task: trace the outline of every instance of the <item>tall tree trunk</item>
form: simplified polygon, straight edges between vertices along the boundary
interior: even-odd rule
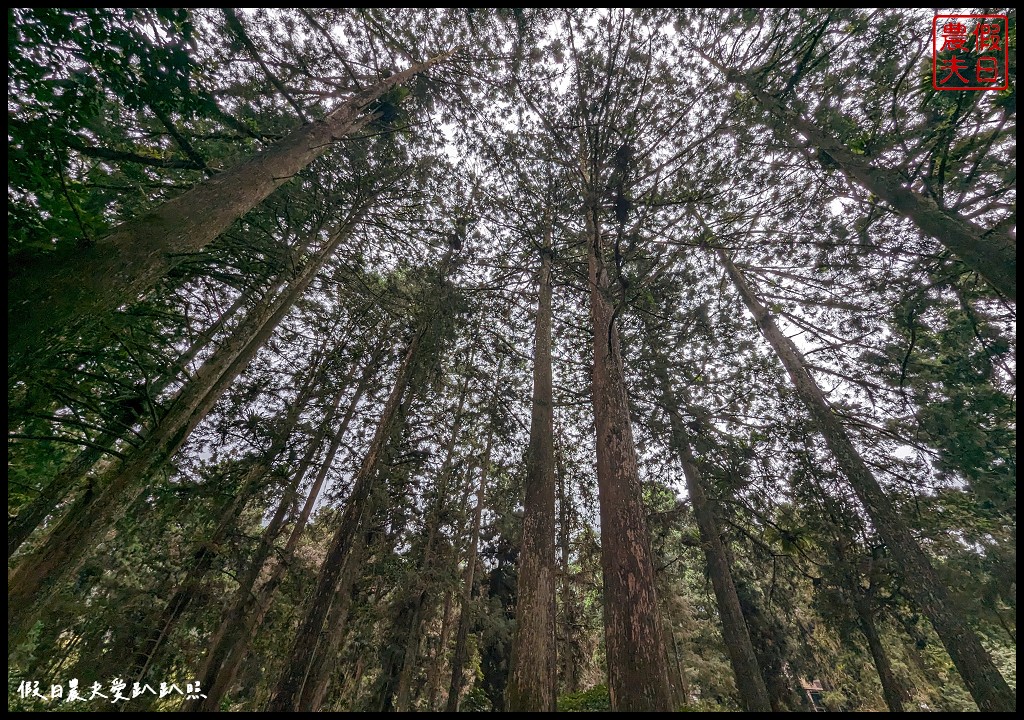
[[[818,507],[809,510],[828,518],[836,537],[833,543],[834,562],[842,576],[842,589],[856,615],[860,629],[866,640],[880,683],[884,699],[891,712],[904,712],[903,703],[909,700],[910,696],[893,670],[881,639],[875,619],[878,612],[872,600],[877,589],[872,581],[874,559],[873,553],[866,569],[861,563],[851,559],[847,548],[857,548],[856,530],[843,520],[841,513],[836,511],[839,505],[829,495],[820,483],[814,482],[817,493]],[[863,584],[863,578],[870,579],[867,588]]]
[[[38,607],[60,581],[74,573],[97,543],[101,534],[113,525],[144,490],[145,484],[176,452],[236,378],[246,367],[312,282],[323,265],[348,236],[365,210],[365,206],[356,211],[340,228],[333,232],[325,246],[307,262],[276,296],[269,295],[219,347],[198,372],[182,387],[171,406],[142,444],[101,480],[99,492],[76,503],[53,529],[43,544],[33,552],[24,556],[9,578],[9,624],[11,639],[19,638]]]
[[[404,597],[394,623],[396,634],[384,640],[380,653],[380,670],[376,684],[375,697],[372,709],[378,712],[397,712],[396,699],[406,651],[411,640],[409,636],[426,595],[422,591],[417,595]],[[403,632],[406,627],[411,629]]]
[[[432,712],[436,710],[442,675],[446,657],[445,651],[448,643],[452,617],[452,605],[453,595],[451,589],[445,593],[442,616],[437,646],[430,669],[427,682],[428,688],[425,711]]]
[[[578,660],[576,627],[579,613],[572,587],[570,568],[570,548],[571,532],[569,526],[569,508],[571,501],[566,490],[565,481],[565,472],[560,451],[555,449],[555,460],[558,494],[559,524],[559,554],[561,586],[563,635],[561,644],[562,652],[557,653],[561,669],[562,687],[566,692],[575,693],[581,689],[580,682],[581,674]]]
[[[82,449],[39,493],[37,497],[19,511],[18,515],[8,523],[8,555],[9,559],[47,517],[80,483],[106,452],[112,450],[128,429],[142,418],[144,407],[128,407],[113,421],[93,444]],[[175,362],[176,369],[184,369],[200,351],[247,300],[247,293],[241,293],[232,305],[203,333],[197,338]],[[166,373],[149,387],[149,397],[156,397],[172,382],[177,375],[177,371]]]
[[[229,307],[217,317],[215,321],[193,341],[185,351],[175,361],[173,367],[156,382],[150,392],[151,397],[157,395],[180,374],[189,375],[188,366],[204,348],[206,348],[234,317],[252,300],[253,294],[252,289],[247,289],[238,295]],[[283,254],[287,258],[292,250],[286,249]],[[306,249],[304,244],[296,250]],[[291,263],[291,257],[284,262]]]
[[[423,628],[431,619],[433,606],[428,588],[424,588],[416,600],[416,609],[413,614],[413,620],[406,635],[406,645],[401,656],[401,670],[398,674],[398,681],[394,697],[394,712],[399,713],[408,713],[413,701],[413,677],[419,668],[420,648],[423,643]],[[432,573],[436,559],[431,551],[424,559],[422,572]]]
[[[319,638],[314,656],[313,669],[304,686],[297,706],[304,711],[319,712],[333,678],[337,656],[348,628],[348,615],[357,590],[356,584],[361,576],[361,565],[367,546],[371,544],[373,531],[367,522],[362,531],[356,534],[355,543],[346,558],[338,589],[332,602],[327,618],[327,631]],[[372,505],[367,517],[377,514],[385,500],[380,497],[382,489],[378,488],[368,502]]]
[[[378,702],[382,711],[407,711],[411,698],[411,681],[417,658],[428,593],[424,578],[432,572],[434,551],[440,517],[440,504],[447,496],[447,482],[462,421],[467,393],[468,378],[463,378],[454,424],[445,449],[445,458],[439,472],[435,497],[427,514],[425,549],[420,567],[420,582],[424,583],[410,601],[410,617],[395,625],[405,640],[403,654],[391,656],[392,664],[382,669]],[[329,615],[326,631],[319,641],[316,657],[297,706],[312,713],[318,711],[332,680],[334,661],[345,635],[347,614],[352,601],[352,588],[357,578],[358,562],[346,560],[350,567],[344,574]]]
[[[858,595],[853,599],[858,617],[861,630],[867,642],[882,688],[885,701],[890,711],[895,712],[905,712],[904,703],[908,698],[907,694],[893,670],[887,654],[882,644],[869,598],[859,587],[855,587],[851,590]]]
[[[656,594],[650,538],[643,504],[636,451],[632,433],[630,410],[615,319],[616,311],[610,296],[611,280],[604,259],[605,250],[596,204],[588,204],[586,216],[589,251],[589,276],[592,324],[594,332],[594,357],[592,383],[593,406],[597,433],[596,443],[604,594],[605,638],[611,707],[613,711],[668,711],[672,709],[663,628]]]
[[[223,542],[229,530],[235,525],[245,506],[255,493],[257,481],[263,477],[263,473],[248,475],[246,483],[223,509],[211,536],[191,553],[194,561],[187,574],[186,578],[170,596],[152,630],[142,641],[127,674],[131,682],[144,684],[147,676],[157,661],[173,628],[192,603],[219,553],[217,549]],[[152,695],[139,697],[143,704],[132,707],[132,711],[148,711],[156,697]],[[121,706],[120,711],[126,710],[127,704]]]
[[[200,543],[192,554],[195,560],[186,580],[174,593],[167,603],[153,632],[143,643],[130,674],[134,682],[142,682],[174,626],[192,603],[206,575],[212,568],[220,546],[251,498],[259,489],[261,483],[286,447],[307,403],[319,389],[327,368],[318,356],[311,361],[309,374],[298,395],[290,405],[283,420],[275,430],[270,446],[259,460],[246,471],[235,492],[221,510],[220,518],[210,538]],[[292,505],[301,478],[296,476],[285,491],[280,506],[263,534],[264,539],[269,535],[275,536],[279,532],[288,508]]]
[[[17,516],[9,521],[8,532],[8,558],[10,559],[31,535],[70,493],[81,484],[88,473],[108,450],[112,450],[122,435],[122,428],[137,418],[138,414],[132,409],[126,411],[112,423],[108,427],[93,444],[84,448],[47,483],[33,500],[21,508]]]
[[[125,223],[87,249],[78,249],[66,256],[48,255],[25,267],[9,281],[9,356],[17,362],[26,362],[71,323],[94,322],[121,305],[133,302],[151,287],[185,254],[200,251],[235,222],[331,147],[333,141],[349,135],[374,118],[370,106],[382,95],[448,57],[450,53],[413,65],[352,96],[322,120],[303,125],[273,147],[232,168],[211,177],[140,218]]]
[[[673,628],[669,627],[668,632],[671,642],[673,653],[679,684],[679,702],[680,706],[687,705],[690,700],[690,688],[689,681],[686,674],[683,657],[679,647],[679,643]]]
[[[680,413],[668,371],[660,358],[655,369],[661,385],[662,405],[670,419],[671,443],[681,464],[718,606],[726,646],[736,679],[736,686],[745,709],[752,712],[772,712],[771,702],[760,669],[733,580],[731,565],[725,550],[712,505],[705,490],[704,480],[692,451],[690,441]]]
[[[463,572],[459,620],[457,627],[451,667],[452,674],[445,712],[458,712],[464,681],[464,668],[467,661],[467,647],[469,626],[471,621],[471,605],[477,559],[482,512],[488,474],[489,458],[480,467],[480,482],[478,488],[472,528],[466,551],[466,566]]]
[[[344,388],[338,392],[320,427],[299,464],[289,492],[282,499],[278,513],[265,530],[255,554],[239,581],[239,586],[216,631],[200,672],[199,679],[207,697],[184,701],[182,711],[216,711],[233,684],[240,664],[245,657],[256,630],[260,625],[271,600],[292,560],[341,443],[385,349],[385,343],[382,339],[361,372],[352,397],[307,495],[306,501],[294,523],[279,560],[258,592],[254,592],[255,585],[264,571],[279,530],[275,525],[291,505],[296,491],[330,429],[345,392]]]
[[[352,686],[351,701],[349,705],[349,711],[354,711],[358,703],[365,665],[363,658],[360,656],[357,660]]]
[[[802,355],[791,340],[781,332],[773,318],[756,296],[725,250],[720,248],[718,254],[744,302],[756,320],[764,336],[775,350],[786,369],[800,398],[815,421],[829,448],[902,572],[903,579],[921,611],[929,618],[979,708],[983,711],[1012,711],[1015,707],[1015,695],[997,669],[975,633],[971,630],[955,607],[949,593],[924,553],[857,450],[843,425],[808,370]]]
[[[778,619],[761,605],[755,589],[745,580],[734,572],[733,577],[734,584],[748,632],[768,693],[773,712],[784,712],[796,709],[804,703],[805,695],[795,691],[793,679],[789,673],[786,661],[787,647],[783,629],[779,625]],[[732,569],[737,567],[731,544],[726,540],[722,544],[728,564]]]
[[[415,609],[412,620],[408,629],[395,695],[394,708],[395,712],[408,712],[412,701],[412,685],[413,675],[418,667],[419,652],[422,642],[422,629],[427,619],[429,598],[425,590],[416,598]]]
[[[556,710],[557,688],[555,562],[555,499],[554,436],[551,363],[552,334],[550,230],[547,230],[547,244],[542,251],[538,279],[539,293],[535,329],[532,412],[526,477],[523,526],[518,571],[515,633],[513,638],[509,678],[506,690],[506,709],[511,712],[552,712]]]
[[[871,165],[864,157],[857,155],[797,112],[783,106],[779,100],[765,91],[756,80],[732,72],[730,79],[740,82],[762,105],[834,161],[846,176],[889,204],[897,213],[907,218],[925,233],[937,239],[954,255],[1012,301],[1016,301],[1015,238],[1007,233],[991,233],[952,210],[942,208],[931,198],[907,187],[903,179],[896,171]]]
[[[420,594],[406,636],[406,645],[402,660],[402,665],[398,680],[395,701],[395,711],[400,712],[408,711],[411,700],[412,675],[418,666],[418,657],[424,623],[429,622],[428,598],[436,564],[436,545],[445,503],[448,499],[449,483],[455,448],[463,421],[469,379],[467,374],[460,383],[459,398],[451,431],[445,447],[444,459],[436,480],[434,497],[426,520],[426,537],[422,559],[420,564],[418,582]]]
[[[313,668],[317,644],[325,631],[324,625],[342,579],[353,574],[344,572],[356,534],[361,531],[369,516],[369,500],[379,475],[381,461],[396,427],[408,408],[408,386],[416,365],[420,361],[418,354],[425,335],[433,329],[433,323],[427,321],[420,327],[410,342],[404,358],[397,371],[393,386],[381,414],[375,433],[362,463],[354,479],[347,505],[329,547],[304,619],[296,633],[289,655],[289,659],[266,710],[286,712],[298,710],[304,687]]]
[[[480,465],[480,478],[471,530],[466,549],[466,566],[463,573],[463,585],[460,600],[460,611],[451,665],[451,679],[445,712],[457,712],[461,698],[464,682],[464,668],[467,661],[467,646],[469,626],[471,621],[471,606],[475,572],[477,561],[479,540],[487,481],[489,476],[494,430],[492,425],[488,432],[484,453]],[[491,398],[490,407],[494,407],[502,378],[504,359],[501,358],[496,374],[496,384]]]

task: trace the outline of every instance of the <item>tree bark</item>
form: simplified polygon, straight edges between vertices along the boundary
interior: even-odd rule
[[[733,580],[731,565],[725,550],[712,505],[705,490],[704,479],[692,451],[691,444],[678,407],[668,372],[659,358],[656,371],[660,380],[663,406],[669,417],[671,432],[671,443],[680,460],[717,602],[726,646],[736,680],[736,686],[745,709],[751,712],[772,712],[771,702],[760,669]]]
[[[428,712],[435,712],[445,660],[445,649],[447,648],[452,616],[452,590],[446,591],[443,607],[442,620],[438,638],[438,643],[429,674],[428,681],[428,690],[426,706],[424,709]]]
[[[480,466],[480,479],[478,487],[472,527],[466,550],[466,566],[463,572],[463,587],[459,601],[460,611],[451,665],[451,679],[445,712],[457,712],[464,683],[464,669],[467,659],[467,646],[469,627],[471,619],[471,606],[484,500],[486,495],[486,485],[489,475],[494,433],[493,426],[488,432],[486,443]],[[491,399],[492,409],[496,401],[504,363],[503,357],[499,362],[496,374],[497,381]]]
[[[315,652],[313,667],[316,673],[307,678],[297,707],[309,712],[319,712],[333,678],[337,656],[347,629],[347,621],[354,597],[356,583],[360,576],[362,559],[373,532],[371,528],[365,526],[362,532],[357,533],[354,545],[347,556],[338,589],[331,606],[327,620],[327,633],[321,637]],[[373,506],[369,513],[369,517],[376,513],[384,500],[378,497],[369,501]],[[375,493],[380,496],[380,488]]]
[[[913,222],[922,232],[935,238],[966,265],[978,273],[996,289],[1012,301],[1016,301],[1015,238],[1008,234],[993,234],[953,211],[939,207],[933,199],[906,186],[897,172],[886,168],[875,167],[796,112],[785,107],[752,79],[732,73],[729,78],[740,82],[762,105],[833,160],[846,176],[889,204],[896,212]]]
[[[672,711],[665,642],[655,586],[652,554],[643,500],[615,316],[616,312],[610,297],[610,277],[606,267],[604,242],[595,204],[590,203],[586,215],[589,255],[590,310],[594,334],[594,358],[592,380],[593,407],[597,433],[596,444],[604,593],[605,637],[611,709],[618,712]]]
[[[343,438],[347,435],[347,429],[384,350],[383,340],[364,367],[351,398],[301,510],[294,523],[279,560],[258,592],[253,592],[257,582],[264,571],[285,514],[292,505],[296,493],[318,450],[329,431],[347,388],[343,387],[337,393],[317,433],[310,442],[276,514],[263,533],[260,543],[244,574],[240,577],[239,586],[216,631],[200,672],[199,679],[207,697],[185,701],[181,709],[186,712],[216,711],[233,684],[240,664],[245,657],[256,629],[260,626],[270,602],[292,559]]]
[[[117,422],[110,425],[106,432],[102,433],[95,443],[80,450],[76,456],[58,472],[56,476],[40,490],[39,494],[19,511],[18,515],[10,520],[8,528],[8,558],[10,559],[47,517],[77,487],[105,453],[104,448],[112,450],[121,434],[113,429],[116,424],[126,424],[136,418],[137,414],[129,411],[117,418]]]
[[[541,264],[538,276],[539,293],[535,329],[532,414],[525,486],[524,515],[517,584],[516,625],[512,647],[509,678],[505,696],[507,710],[511,712],[552,712],[556,710],[557,690],[555,563],[555,499],[554,436],[551,364],[552,333],[550,229],[545,247],[541,252]]]
[[[485,498],[489,459],[482,464],[472,528],[466,552],[466,566],[463,572],[459,622],[457,626],[451,666],[452,676],[446,704],[445,712],[458,712],[464,681],[464,669],[467,659],[467,648],[468,634],[471,617],[471,604],[478,550],[483,504]]]
[[[74,490],[78,487],[83,479],[102,457],[105,449],[112,450],[125,431],[141,419],[141,410],[129,408],[110,423],[94,444],[84,448],[42,489],[35,499],[28,504],[8,524],[8,554],[9,560],[54,509]],[[247,293],[241,293],[234,303],[175,361],[176,369],[183,369],[247,300]],[[150,397],[158,396],[176,376],[177,372],[168,372],[152,384],[149,390]]]
[[[557,653],[561,670],[561,685],[565,692],[572,693],[580,691],[580,683],[581,673],[578,660],[576,627],[579,613],[572,588],[570,569],[570,546],[569,509],[570,499],[565,487],[565,473],[561,453],[556,449],[555,460],[558,494],[559,526],[558,532],[561,585],[563,635],[561,644],[562,652]]]
[[[773,318],[756,296],[725,250],[720,248],[717,253],[744,302],[786,369],[801,400],[816,423],[837,462],[902,572],[904,582],[921,611],[929,618],[980,710],[985,711],[1012,711],[1015,707],[1015,695],[997,669],[975,633],[971,630],[955,607],[949,593],[903,520],[894,508],[851,440],[846,430],[807,368],[803,357],[792,341],[781,332]]]
[[[67,326],[95,322],[124,304],[135,302],[141,294],[153,287],[185,254],[200,251],[235,222],[331,147],[332,142],[356,131],[374,118],[366,110],[382,95],[448,57],[450,52],[414,65],[356,93],[321,120],[303,125],[271,148],[234,167],[208,179],[135,220],[123,224],[90,247],[59,255],[51,254],[21,265],[9,282],[9,309],[8,352],[13,361],[26,364],[37,351],[59,340]]]
[[[356,534],[361,531],[369,515],[369,500],[379,475],[381,461],[399,421],[407,411],[408,395],[407,391],[424,337],[433,327],[429,321],[420,327],[410,342],[404,358],[397,371],[393,386],[383,409],[372,440],[362,463],[354,479],[347,505],[329,547],[304,619],[296,633],[289,655],[289,659],[266,710],[285,712],[299,710],[304,686],[312,673],[317,646],[325,632],[325,622],[343,579],[351,574],[344,572]]]
[[[289,280],[281,279],[284,289],[275,295],[270,294],[230,335],[196,374],[182,387],[171,406],[143,443],[118,467],[112,469],[100,482],[100,489],[95,495],[83,496],[55,526],[43,544],[33,552],[24,556],[9,578],[9,627],[12,640],[21,636],[36,609],[60,581],[74,573],[105,532],[123,515],[145,488],[145,483],[170,459],[209,412],[238,375],[242,372],[311,283],[324,263],[350,234],[364,211],[365,205],[331,235],[326,245]]]
[[[855,604],[861,630],[865,637],[883,690],[883,696],[888,707],[891,712],[905,712],[904,703],[908,698],[905,690],[895,674],[881,640],[869,602],[866,597],[856,597]],[[855,587],[854,592],[860,592]]]
[[[427,519],[426,540],[419,572],[420,593],[416,601],[416,608],[408,630],[395,699],[395,712],[407,712],[411,703],[411,694],[413,674],[418,666],[419,649],[422,641],[422,626],[429,621],[432,614],[428,602],[436,563],[436,545],[444,504],[448,499],[450,473],[455,456],[454,452],[463,421],[469,379],[468,375],[463,377],[459,393],[459,398],[451,431],[445,449],[445,456],[436,481],[434,497]]]

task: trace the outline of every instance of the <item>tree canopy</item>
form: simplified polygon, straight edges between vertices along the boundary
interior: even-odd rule
[[[20,710],[283,711],[789,711],[1014,710],[1015,696],[1015,10],[964,11],[968,58],[981,57],[983,33],[1001,36],[1006,89],[938,89],[933,82],[933,13],[918,9],[328,8],[294,9],[9,8],[8,15],[9,707]]]

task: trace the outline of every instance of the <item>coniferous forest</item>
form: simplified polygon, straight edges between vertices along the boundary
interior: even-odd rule
[[[1006,16],[1001,26],[965,21],[954,51],[982,66],[987,31],[1005,44],[1005,89],[936,89],[933,26],[934,11],[919,9],[158,9],[8,9],[9,707],[16,710],[241,711],[1007,711],[1015,709],[1015,10],[959,12]]]

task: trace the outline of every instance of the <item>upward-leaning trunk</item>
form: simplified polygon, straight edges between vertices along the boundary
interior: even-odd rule
[[[739,598],[733,581],[731,565],[722,541],[714,511],[705,489],[704,480],[692,451],[687,431],[677,405],[676,397],[667,369],[659,362],[656,372],[660,380],[663,406],[669,417],[671,432],[671,443],[679,458],[693,509],[718,606],[726,646],[736,680],[736,686],[745,709],[752,712],[772,712],[772,707],[743,614]]]
[[[555,565],[555,503],[554,432],[552,395],[551,355],[552,338],[550,229],[547,245],[541,252],[541,264],[538,275],[539,294],[535,330],[532,413],[526,476],[523,525],[518,571],[515,633],[513,639],[509,677],[505,696],[507,711],[531,711],[552,712],[556,710],[557,689]]]
[[[924,553],[857,450],[843,425],[808,370],[803,357],[795,345],[778,327],[773,318],[756,296],[725,250],[720,248],[718,255],[747,307],[788,372],[798,396],[805,405],[840,467],[902,572],[903,581],[923,614],[929,618],[980,710],[985,711],[1011,711],[1015,709],[1015,695],[997,669],[977,637],[954,606],[952,598]]]
[[[247,317],[218,348],[200,370],[184,385],[160,422],[137,449],[101,480],[99,491],[74,505],[55,527],[41,546],[23,558],[9,578],[9,632],[12,639],[19,638],[40,604],[59,581],[73,574],[98,542],[101,534],[113,525],[145,489],[145,484],[174,454],[209,412],[238,375],[249,363],[311,283],[324,263],[349,235],[365,210],[365,205],[331,235],[325,246],[309,260],[276,296],[270,296]]]
[[[883,167],[875,167],[799,114],[783,106],[780,101],[763,90],[755,80],[733,74],[731,78],[742,83],[763,106],[805,137],[811,144],[830,157],[849,178],[886,202],[898,213],[910,220],[925,233],[939,240],[948,250],[1012,301],[1016,301],[1015,238],[1006,232],[998,234],[990,233],[954,211],[942,208],[931,198],[908,187],[897,172]]]
[[[384,348],[383,341],[364,367],[346,411],[330,445],[280,557],[266,582],[255,592],[255,586],[266,565],[286,515],[295,500],[299,488],[321,445],[331,429],[341,402],[347,390],[344,386],[338,390],[315,436],[311,439],[273,518],[265,529],[255,553],[239,580],[239,585],[215,632],[198,678],[207,696],[186,700],[181,709],[186,712],[216,711],[233,683],[239,667],[248,650],[252,636],[261,623],[263,616],[292,558],[334,459],[335,454],[356,410]]]
[[[406,657],[413,642],[412,634],[418,624],[418,618],[426,598],[426,591],[420,590],[413,595],[401,597],[401,604],[393,625],[392,635],[384,640],[379,656],[380,671],[375,686],[370,707],[373,711],[386,713],[403,711],[397,704],[397,694]]]
[[[85,250],[78,249],[66,256],[48,255],[23,268],[9,280],[9,309],[8,354],[15,362],[24,363],[70,323],[93,322],[150,289],[185,254],[202,250],[232,224],[327,150],[334,141],[350,134],[374,118],[366,109],[385,93],[448,57],[449,53],[409,67],[352,96],[322,120],[303,125],[273,147],[232,168],[207,179],[181,195],[166,202],[142,217],[124,224]]]
[[[84,448],[47,483],[33,500],[20,509],[17,516],[11,519],[8,526],[8,555],[9,559],[45,520],[83,480],[89,472],[106,452],[113,449],[123,433],[123,429],[139,418],[133,408],[124,412],[109,425],[93,444]]]
[[[449,589],[445,594],[441,621],[436,650],[433,656],[430,668],[428,672],[426,704],[424,710],[431,713],[436,710],[438,694],[440,690],[441,678],[445,661],[445,649],[447,648],[452,616],[452,608],[453,592]],[[458,559],[456,554],[455,561]]]
[[[571,501],[566,487],[564,467],[561,452],[555,449],[555,466],[557,482],[559,519],[558,530],[559,565],[562,616],[561,652],[557,653],[559,661],[562,686],[566,693],[575,693],[581,689],[581,672],[577,639],[579,635],[577,628],[581,625],[579,608],[573,591],[570,570],[570,534],[569,505]]]
[[[20,510],[16,518],[8,522],[8,557],[10,558],[55,508],[77,487],[106,451],[112,450],[125,433],[142,418],[142,406],[127,409],[108,425],[105,430],[93,444],[84,448],[45,485],[36,498]],[[247,293],[241,293],[235,301],[175,362],[175,370],[166,373],[153,383],[149,392],[150,397],[157,397],[175,379],[178,370],[186,366],[246,301]]]
[[[357,582],[362,576],[362,564],[364,556],[375,535],[372,521],[364,522],[360,531],[356,533],[353,546],[348,553],[335,596],[328,611],[326,633],[321,638],[315,650],[313,665],[315,672],[310,674],[303,688],[298,705],[303,711],[319,712],[327,696],[336,668],[336,660],[348,627],[348,615],[357,592]],[[381,488],[377,488],[368,500],[369,506],[367,518],[377,515],[386,501]]]
[[[369,519],[387,502],[382,498],[383,488],[379,487],[372,491],[367,501],[368,508],[356,533],[357,542],[347,554],[327,616],[326,628],[318,639],[307,676],[296,704],[297,708],[307,712],[319,712],[334,678],[335,662],[346,635],[348,615],[356,589],[356,583],[361,575],[361,557],[375,532]],[[398,711],[402,710],[402,680],[406,683],[405,704],[410,701],[408,688],[414,663],[409,657],[418,651],[420,633],[419,628],[423,621],[422,609],[426,598],[426,589],[420,591],[408,630],[405,652],[398,682]],[[445,479],[449,472],[467,395],[466,388],[467,379],[462,385],[455,423],[446,447],[446,453],[439,477]],[[427,569],[431,563],[431,551],[437,531],[436,516],[429,530],[423,565]],[[385,710],[391,710],[396,686],[394,682],[385,682],[381,698]],[[406,421],[404,404],[395,419],[395,424]],[[381,675],[394,674],[395,669],[382,668]],[[438,499],[445,494],[441,488]],[[443,267],[449,267],[447,258]]]
[[[393,386],[380,416],[375,432],[363,461],[353,480],[351,492],[344,512],[329,547],[303,620],[295,635],[289,654],[289,658],[266,710],[286,712],[299,710],[304,687],[313,672],[316,650],[323,634],[327,617],[339,589],[339,584],[343,577],[351,575],[345,571],[356,534],[361,531],[369,513],[369,500],[380,471],[380,465],[397,423],[407,410],[409,381],[419,360],[418,354],[425,335],[434,328],[428,320],[414,335],[396,374]]]
[[[348,614],[362,570],[361,566],[363,555],[375,531],[372,521],[364,520],[360,529],[356,534],[356,542],[348,555],[328,614],[326,631],[319,639],[311,669],[299,699],[298,707],[309,712],[318,712],[325,698],[331,682],[336,658],[346,634]],[[382,505],[379,487],[370,497],[366,518],[373,518]],[[298,536],[294,531],[285,550],[285,560],[290,560],[297,546]],[[278,583],[283,571],[283,562],[275,570],[272,580]],[[378,353],[367,369],[377,368],[380,357]],[[308,519],[308,512],[306,508],[300,520],[304,524]],[[261,595],[272,586],[269,580],[261,591]],[[346,427],[351,417],[347,414],[345,423]]]
[[[468,375],[463,377],[453,423],[445,449],[444,459],[435,484],[434,498],[428,513],[425,546],[418,573],[419,595],[416,601],[416,608],[406,636],[406,642],[394,702],[396,712],[408,712],[412,699],[412,682],[418,663],[423,626],[430,621],[433,605],[430,601],[430,585],[434,582],[435,568],[440,562],[437,558],[436,545],[442,517],[448,502],[449,484],[452,465],[455,458],[455,447],[462,427],[469,379]]]
[[[893,670],[887,654],[881,641],[869,599],[859,587],[853,587],[852,592],[856,593],[854,603],[861,629],[867,642],[882,688],[885,701],[890,711],[895,712],[905,712],[904,703],[908,698],[902,684],[896,676]]]
[[[431,620],[433,605],[427,591],[423,590],[417,598],[417,606],[407,634],[402,663],[395,694],[394,706],[395,712],[408,712],[412,702],[413,683],[414,675],[419,668],[419,656],[424,634],[422,629]],[[430,562],[431,566],[438,563],[433,553],[425,559]],[[432,568],[425,568],[425,572],[431,572]]]
[[[347,618],[359,572],[359,558],[350,553],[347,558],[328,615],[326,629],[319,639],[313,661],[297,704],[303,711],[318,713],[333,679],[334,660],[343,643],[347,626]],[[397,628],[405,633],[405,648],[401,660],[401,668],[396,664],[382,666],[379,699],[383,711],[405,711],[410,698],[409,693],[414,661],[419,642],[423,606],[427,598],[425,588],[420,588],[412,604],[411,618],[406,627],[401,625]],[[437,503],[445,495],[441,483],[429,516],[424,555],[420,574],[427,573],[432,560],[432,550],[437,530]],[[445,458],[438,477],[444,480],[449,472],[466,398],[466,382],[463,382],[454,425],[447,444]],[[372,507],[367,516],[377,512],[382,502],[375,495]],[[365,534],[372,534],[371,527],[364,527]],[[357,532],[357,537],[363,537],[363,532]],[[403,681],[405,685],[405,695],[403,699]]]
[[[130,682],[145,684],[146,677],[154,670],[165,647],[168,638],[179,620],[192,604],[206,576],[212,568],[219,551],[215,549],[221,545],[257,489],[256,484],[262,475],[250,475],[244,487],[222,508],[218,522],[209,538],[201,542],[190,554],[194,560],[185,579],[173,592],[150,631],[141,641],[127,675]],[[157,696],[143,695],[133,711],[149,711]],[[124,711],[127,705],[122,705],[120,710]]]
[[[310,372],[298,395],[290,405],[284,418],[275,429],[270,446],[262,456],[247,469],[235,492],[221,508],[220,518],[211,536],[200,542],[191,555],[194,561],[187,578],[172,595],[152,632],[143,642],[131,673],[131,681],[142,683],[153,666],[174,626],[193,602],[203,581],[212,568],[218,552],[214,549],[223,544],[226,535],[232,529],[249,501],[258,491],[262,482],[286,447],[304,409],[317,390],[326,372],[327,364],[316,357],[311,361]],[[283,520],[280,508],[268,525],[267,532],[276,534]],[[285,491],[282,505],[290,505],[298,479],[293,479],[291,488]]]
[[[254,608],[259,603],[255,586],[273,549],[273,544],[279,535],[287,515],[294,503],[296,493],[326,436],[330,421],[336,412],[344,393],[343,389],[335,395],[334,402],[317,433],[310,441],[292,476],[289,487],[282,497],[275,513],[261,535],[256,551],[238,580],[238,587],[214,635],[198,677],[206,696],[186,700],[181,709],[186,712],[215,711],[233,683],[242,655],[248,647],[249,637],[259,624]],[[318,488],[314,488],[307,499],[309,504]],[[275,573],[286,560],[281,562],[275,569]]]
[[[670,711],[672,707],[662,620],[656,594],[653,560],[640,483],[637,456],[632,433],[630,410],[613,304],[610,296],[611,280],[606,265],[604,244],[596,204],[588,204],[586,215],[589,255],[590,310],[594,335],[592,391],[596,430],[597,471],[600,509],[606,652],[611,707],[613,711]]]
[[[480,481],[478,487],[472,527],[466,550],[466,566],[463,571],[462,588],[459,601],[460,611],[451,664],[451,677],[445,712],[458,712],[461,696],[464,685],[464,670],[467,659],[468,634],[472,613],[471,605],[477,559],[482,513],[488,475],[489,457],[486,457],[480,468]]]
[[[866,570],[861,568],[861,563],[852,561],[848,556],[847,547],[857,547],[858,543],[852,530],[841,521],[838,513],[825,509],[824,514],[830,517],[836,539],[833,543],[833,551],[836,566],[843,581],[842,588],[856,614],[861,632],[867,643],[880,683],[884,700],[890,712],[904,712],[904,702],[910,701],[910,695],[894,671],[882,642],[875,618],[879,611],[873,601],[877,588],[871,583],[865,588],[862,583],[863,578],[872,576],[873,557]],[[819,494],[825,491],[820,485],[816,484]]]
[[[483,457],[480,463],[480,476],[471,530],[466,549],[466,564],[462,580],[463,585],[459,600],[459,616],[451,664],[451,676],[448,696],[446,702],[445,712],[457,712],[464,683],[464,669],[467,659],[467,641],[472,612],[471,605],[483,509],[490,466],[494,435],[493,424],[488,431]],[[494,407],[503,377],[504,358],[502,358],[495,373],[496,383],[491,397],[490,406]]]

